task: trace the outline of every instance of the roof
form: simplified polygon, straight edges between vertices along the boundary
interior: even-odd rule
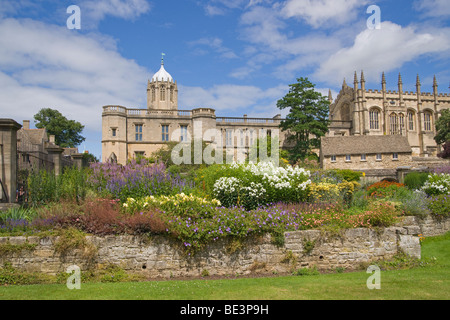
[[[364,135],[362,136],[349,136],[327,137],[323,137],[321,143],[321,151],[324,156],[355,154],[366,154],[389,153],[412,153],[411,145],[410,147],[407,137],[399,135],[382,135],[376,136]]]
[[[156,73],[154,75],[152,78],[153,81],[173,81],[173,79],[171,75],[164,69],[164,65],[162,63],[161,66],[160,70]]]
[[[42,144],[44,141],[48,141],[48,136],[46,131],[47,130],[43,128],[41,129],[23,129],[23,128],[18,131],[18,135],[19,139],[25,139],[24,136],[28,137],[29,142],[33,144],[38,145]]]

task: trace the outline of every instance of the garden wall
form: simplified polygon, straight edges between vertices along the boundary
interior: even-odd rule
[[[226,275],[268,273],[285,273],[304,267],[316,267],[322,271],[333,271],[339,268],[350,270],[359,268],[361,264],[369,264],[374,261],[389,258],[401,252],[420,258],[421,253],[419,235],[432,236],[445,233],[450,230],[450,219],[436,220],[430,217],[423,219],[407,216],[402,223],[396,226],[377,230],[362,228],[344,230],[340,235],[330,234],[315,230],[289,232],[285,234],[284,243],[280,246],[273,244],[270,235],[249,240],[245,245],[237,242],[219,241],[210,245],[204,250],[192,256],[187,256],[179,244],[163,236],[154,236],[150,238],[131,236],[86,237],[89,245],[82,249],[73,249],[62,254],[54,249],[58,241],[57,237],[40,238],[35,236],[23,237],[4,237],[0,239],[0,266],[9,261],[15,268],[26,271],[53,274],[66,271],[68,266],[77,265],[82,271],[91,268],[101,268],[112,264],[117,265],[127,271],[143,273],[150,278],[193,277],[204,275]]]

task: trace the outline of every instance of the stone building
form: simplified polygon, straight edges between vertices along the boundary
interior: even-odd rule
[[[240,150],[247,155],[250,147],[255,143],[257,138],[268,136],[279,137],[280,146],[286,147],[286,137],[279,127],[282,119],[280,115],[270,118],[251,118],[246,116],[240,117],[226,117],[216,116],[214,109],[206,107],[184,110],[178,109],[178,90],[177,83],[164,67],[164,62],[162,60],[160,70],[148,81],[147,90],[147,109],[136,109],[115,105],[104,106],[102,116],[102,162],[113,161],[123,164],[129,159],[139,156],[148,157],[170,141],[183,142],[200,139],[208,143],[212,143],[223,150]]]
[[[381,90],[366,89],[363,71],[359,80],[355,71],[353,87],[348,86],[344,79],[342,87],[334,103],[330,93],[330,115],[331,123],[328,136],[367,136],[398,135],[406,137],[412,150],[412,155],[416,157],[435,157],[439,149],[434,140],[435,133],[435,124],[440,115],[442,110],[450,108],[450,94],[438,93],[438,84],[435,76],[433,84],[433,93],[421,92],[421,83],[418,75],[416,81],[416,92],[403,91],[402,78],[399,74],[398,83],[398,91],[387,90],[385,75],[382,75]]]

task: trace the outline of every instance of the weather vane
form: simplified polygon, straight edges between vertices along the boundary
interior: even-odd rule
[[[164,59],[165,53],[161,53],[162,58],[161,59],[161,64],[164,65]]]

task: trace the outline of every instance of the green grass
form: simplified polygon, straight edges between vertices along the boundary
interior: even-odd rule
[[[441,300],[450,300],[450,232],[445,235],[426,239],[422,242],[422,261],[436,259],[436,263],[428,264],[408,269],[381,271],[381,289],[369,290],[365,284],[370,275],[366,271],[298,276],[284,276],[264,278],[242,278],[218,280],[200,280],[178,281],[180,280],[117,283],[82,283],[80,290],[68,290],[65,284],[43,285],[11,286],[0,287],[0,299],[43,300],[131,300],[285,300]]]

